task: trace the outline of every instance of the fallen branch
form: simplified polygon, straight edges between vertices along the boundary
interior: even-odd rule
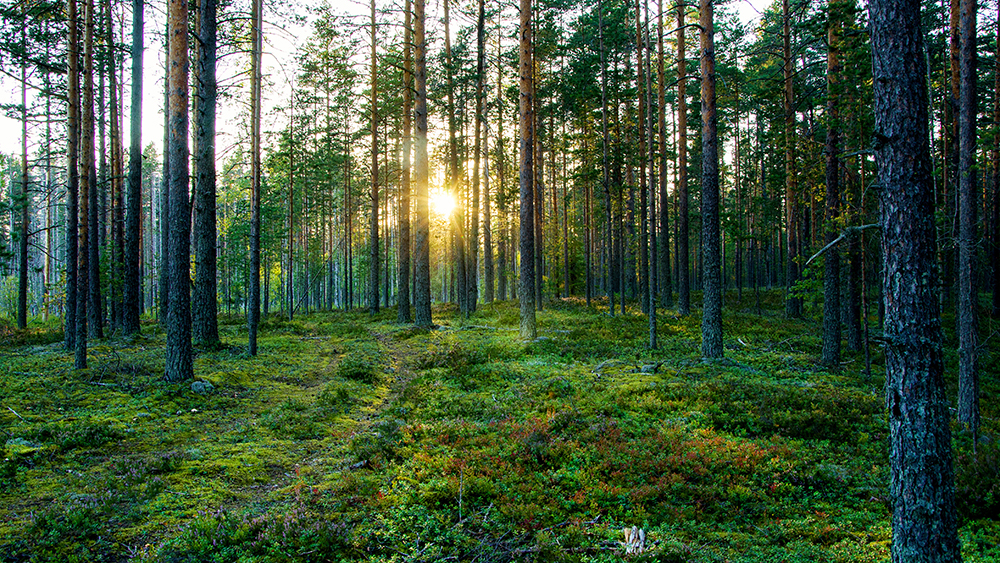
[[[805,266],[807,266],[814,260],[836,245],[843,240],[851,237],[858,236],[863,231],[872,228],[877,228],[881,226],[878,224],[870,224],[862,226],[850,227],[845,228],[837,238],[828,244],[806,261]]]
[[[6,408],[16,416],[23,422],[27,422],[24,418],[11,408],[12,407],[7,406]]]

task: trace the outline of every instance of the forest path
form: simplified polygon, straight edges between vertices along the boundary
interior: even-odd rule
[[[298,463],[300,467],[323,467],[325,471],[352,471],[364,467],[370,460],[358,458],[353,444],[364,439],[377,440],[381,431],[380,422],[387,420],[385,416],[417,375],[411,368],[413,359],[421,353],[406,339],[397,339],[391,330],[375,325],[366,327],[370,341],[377,343],[382,357],[377,380],[373,384],[372,395],[364,400],[359,401],[345,412],[333,437],[322,449],[313,452]],[[320,379],[329,379],[336,373],[339,363],[348,357],[351,352],[335,353],[339,345],[324,342],[321,346],[330,348],[322,352],[331,358],[319,372],[326,376]]]

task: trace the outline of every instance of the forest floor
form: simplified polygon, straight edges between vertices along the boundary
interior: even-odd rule
[[[514,301],[482,306],[467,322],[451,307],[435,308],[436,331],[395,324],[394,308],[372,318],[365,312],[318,313],[264,322],[258,357],[248,357],[243,318],[220,318],[224,349],[197,351],[195,378],[215,387],[207,392],[163,381],[164,334],[150,322],[136,339],[111,338],[90,344],[90,370],[74,371],[58,330],[14,331],[0,323],[0,438],[5,449],[0,470],[0,561],[558,561],[833,562],[889,561],[888,455],[881,352],[873,347],[870,375],[862,353],[847,351],[838,370],[819,367],[820,322],[783,319],[779,293],[765,293],[759,309],[749,291],[741,302],[731,293],[724,309],[725,361],[706,363],[700,359],[700,317],[660,312],[658,351],[646,350],[647,319],[636,311],[613,318],[574,300],[552,302],[538,315],[539,340],[525,343],[517,337],[518,311]],[[999,343],[990,337],[982,359],[983,438],[974,456],[970,437],[953,427],[962,546],[965,562],[1000,561]],[[645,553],[625,556],[623,529],[635,526],[645,531]],[[949,396],[955,397],[957,352],[950,332],[946,348]],[[983,319],[984,336],[996,334],[996,322]]]

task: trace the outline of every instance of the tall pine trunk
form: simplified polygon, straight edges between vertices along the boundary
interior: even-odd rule
[[[665,50],[664,40],[663,0],[658,0],[657,21],[657,41],[658,45],[657,60],[658,135],[659,157],[659,230],[657,261],[658,290],[660,295],[660,306],[666,307],[673,304],[673,290],[671,279],[669,244],[669,216],[668,212],[669,198],[667,180],[668,160],[666,138],[666,114],[667,110],[666,99]]]
[[[410,303],[410,270],[411,266],[410,247],[410,208],[412,133],[412,83],[413,79],[412,60],[412,0],[406,0],[404,23],[403,103],[403,129],[401,175],[399,209],[398,273],[397,314],[397,322],[408,323],[412,322]]]
[[[702,355],[706,358],[722,358],[723,352],[721,314],[722,299],[721,290],[721,264],[719,198],[719,164],[717,132],[715,55],[714,44],[714,11],[713,0],[700,0],[701,52],[702,182],[702,260],[703,282]]]
[[[519,148],[520,160],[519,164],[520,218],[520,274],[518,287],[520,311],[520,336],[524,339],[533,339],[537,336],[535,310],[535,257],[534,222],[535,218],[533,184],[534,120],[532,50],[532,0],[520,0],[519,55],[519,85],[520,89],[519,104]]]
[[[170,38],[167,62],[169,67],[167,121],[169,129],[169,149],[170,173],[168,187],[170,194],[167,265],[170,289],[167,316],[167,338],[165,376],[166,381],[180,381],[193,377],[193,364],[191,334],[190,252],[190,204],[188,186],[189,181],[188,114],[189,101],[188,14],[188,0],[170,0],[168,6],[168,19]]]
[[[250,276],[248,322],[248,342],[249,354],[253,356],[257,355],[258,339],[258,330],[260,322],[261,279],[261,158],[260,151],[261,103],[262,13],[261,0],[252,0],[251,43],[251,213],[250,240]]]
[[[958,304],[959,376],[958,420],[966,425],[972,433],[975,447],[979,428],[979,380],[977,368],[978,343],[978,297],[976,287],[976,230],[978,195],[976,155],[976,125],[977,114],[976,91],[976,0],[961,0],[960,14],[961,42],[959,124],[959,171]]]
[[[66,292],[64,326],[64,346],[71,351],[76,347],[77,303],[78,271],[79,161],[80,98],[79,85],[79,46],[78,17],[76,0],[68,0],[67,12],[68,26],[67,109],[67,218],[66,241],[67,253]]]
[[[414,306],[415,310],[415,325],[428,328],[432,323],[430,285],[429,230],[428,171],[429,162],[428,155],[427,122],[428,113],[427,102],[427,76],[426,65],[427,43],[425,35],[425,0],[414,0],[415,97],[415,165],[414,169],[416,229],[414,238],[415,278]]]
[[[479,0],[478,5],[477,30],[477,61],[473,167],[472,182],[472,205],[470,221],[470,234],[468,247],[470,252],[468,267],[468,305],[467,310],[475,312],[478,299],[479,240],[480,204],[480,176],[482,145],[482,131],[485,118],[485,95],[484,91],[485,77],[485,0]]]
[[[961,561],[957,532],[948,408],[944,391],[942,339],[934,263],[934,213],[927,123],[928,101],[919,0],[873,0],[869,3],[872,41],[876,157],[881,188],[880,222],[882,230],[883,294],[885,305],[886,404],[889,417],[892,515],[892,562],[897,563],[952,563]]]
[[[22,124],[21,137],[21,188],[19,205],[20,209],[18,240],[18,279],[16,324],[19,329],[25,329],[27,325],[28,262],[28,249],[30,206],[27,137],[28,128],[27,103],[27,61],[21,61],[21,120]],[[22,47],[27,54],[27,12],[25,6],[25,17],[21,24],[21,35]]]
[[[371,106],[370,110],[371,146],[371,201],[369,265],[369,311],[372,316],[379,312],[379,286],[380,274],[379,251],[379,211],[378,128],[377,90],[377,41],[375,0],[371,0],[370,5],[371,27]]]
[[[90,211],[91,201],[90,192],[93,188],[94,148],[93,36],[94,30],[93,0],[84,0],[84,22],[83,93],[80,139],[80,172],[79,207],[77,311],[75,369],[87,369],[87,352],[90,297],[90,276],[89,257],[91,215]]]
[[[677,9],[677,26],[678,30],[677,41],[678,79],[677,83],[678,93],[678,143],[677,218],[676,257],[677,265],[678,313],[683,316],[690,315],[689,208],[687,145],[687,128],[686,59],[685,18],[686,4],[678,4]]]
[[[791,17],[789,0],[782,0],[783,42],[783,57],[785,140],[785,209],[786,231],[785,235],[786,249],[785,278],[786,294],[785,307],[786,317],[797,318],[802,316],[802,300],[794,292],[794,287],[799,279],[800,271],[799,259],[800,247],[798,208],[798,184],[795,148],[796,143],[793,82],[794,70],[794,61],[791,51]]]
[[[837,221],[840,209],[840,179],[839,138],[840,134],[838,89],[840,67],[839,56],[841,27],[840,22],[842,6],[839,2],[831,2],[828,12],[827,101],[826,173],[825,216],[825,244],[831,244],[837,237]],[[828,366],[838,366],[840,361],[841,327],[840,290],[840,251],[836,248],[830,248],[824,258],[824,291],[822,363]]]
[[[132,22],[131,73],[132,85],[131,92],[128,188],[126,199],[126,211],[122,328],[125,335],[140,332],[140,313],[142,308],[141,273],[140,267],[142,262],[141,249],[142,177],[142,149],[141,144],[143,45],[143,12],[144,0],[132,0],[133,18]]]
[[[196,174],[194,204],[195,280],[192,304],[194,340],[203,346],[214,347],[219,345],[217,314],[216,189],[215,149],[217,84],[216,77],[217,29],[217,0],[199,0],[198,11],[198,71],[195,109],[196,113],[195,155]]]

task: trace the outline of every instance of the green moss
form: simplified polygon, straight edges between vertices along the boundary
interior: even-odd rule
[[[880,393],[882,367],[876,350],[873,378],[863,377],[861,356],[845,355],[846,364],[835,374],[817,366],[819,325],[813,320],[785,321],[779,292],[763,293],[760,315],[752,296],[726,296],[726,362],[702,363],[699,350],[700,318],[660,312],[661,349],[646,350],[646,319],[634,311],[613,318],[570,300],[550,304],[537,316],[542,339],[527,344],[517,337],[517,306],[513,301],[482,306],[468,322],[451,306],[434,308],[439,331],[396,325],[392,309],[370,319],[366,312],[336,312],[265,321],[259,356],[249,358],[242,345],[198,351],[195,376],[216,386],[208,396],[191,392],[190,383],[162,382],[164,335],[151,325],[140,338],[94,342],[89,371],[77,372],[60,345],[25,344],[0,353],[0,388],[6,392],[0,414],[4,461],[0,468],[0,561],[103,561],[311,561],[321,552],[325,560],[389,562],[419,552],[423,558],[571,561],[620,561],[621,528],[636,525],[647,530],[653,550],[636,561],[888,561],[889,534],[887,439]],[[995,448],[985,441],[973,457],[968,437],[957,436],[956,472],[966,560],[997,561],[995,514]],[[244,320],[223,318],[223,338],[244,342]],[[997,436],[996,417],[984,416],[984,436]],[[996,389],[995,370],[984,369],[983,389]]]

